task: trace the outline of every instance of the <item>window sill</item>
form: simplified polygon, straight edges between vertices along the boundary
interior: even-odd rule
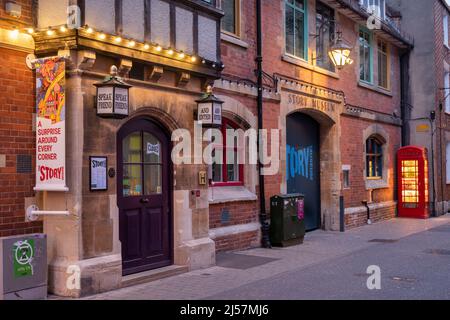
[[[284,61],[310,70],[319,73],[338,79],[340,78],[338,74],[335,72],[333,72],[323,68],[309,64],[306,60],[292,56],[285,54],[283,55],[282,56],[282,61]]]
[[[390,97],[393,97],[392,91],[379,87],[370,83],[369,83],[359,80],[358,82],[358,86],[360,87],[374,91]]]
[[[378,179],[380,178],[374,179],[366,178],[365,181],[365,185],[367,190],[380,189],[388,189],[389,187],[387,180],[383,179]]]
[[[222,187],[216,187],[208,189],[208,196],[209,204],[217,204],[234,202],[251,201],[255,201],[258,199],[256,195],[249,190],[243,186],[224,186]]]
[[[248,49],[249,45],[246,42],[235,36],[230,35],[222,32],[221,35],[221,40],[225,42],[230,43],[234,45],[238,46],[244,49]]]

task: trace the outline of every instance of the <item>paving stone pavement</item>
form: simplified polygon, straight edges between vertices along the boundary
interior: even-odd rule
[[[260,285],[266,290],[265,283],[270,283],[274,286],[284,286],[289,287],[289,281],[282,278],[291,273],[298,274],[306,270],[318,277],[327,276],[326,272],[332,273],[333,269],[329,270],[323,269],[323,274],[314,271],[336,263],[336,268],[341,267],[338,263],[339,259],[346,259],[362,255],[361,259],[366,259],[367,266],[371,264],[370,248],[381,249],[379,242],[369,242],[374,239],[389,240],[398,240],[413,236],[419,236],[426,231],[429,239],[432,233],[439,234],[439,227],[450,228],[450,214],[442,217],[426,220],[396,219],[348,231],[344,233],[334,232],[317,231],[307,234],[304,244],[292,247],[268,249],[257,248],[238,252],[238,254],[274,259],[253,268],[243,269],[217,266],[187,273],[153,282],[83,298],[91,300],[199,300],[212,298],[217,299],[270,299],[275,297],[257,292],[250,296],[243,296],[247,292],[255,292],[251,287]],[[401,258],[410,263],[409,257],[402,255],[402,251],[393,247],[394,257]],[[353,273],[367,277],[361,265]],[[440,236],[448,236],[450,233],[441,232]],[[430,248],[432,245],[423,240]],[[403,285],[408,284],[404,279]],[[378,254],[382,255],[384,249]]]

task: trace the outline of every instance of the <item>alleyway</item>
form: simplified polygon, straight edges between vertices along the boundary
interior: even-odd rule
[[[86,299],[220,299],[256,300],[264,299],[449,299],[450,243],[450,214],[436,219],[422,220],[397,219],[340,233],[318,231],[308,234],[305,243],[299,246],[281,249],[255,249],[218,256],[217,266],[184,274],[150,283],[89,297]],[[365,271],[369,265],[378,265],[381,269],[381,290],[367,290],[366,283],[368,276]]]

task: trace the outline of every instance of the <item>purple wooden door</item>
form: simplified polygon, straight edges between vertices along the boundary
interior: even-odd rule
[[[120,233],[120,239],[122,246],[123,274],[126,275],[171,265],[173,261],[172,248],[172,225],[170,164],[171,160],[169,155],[170,144],[168,136],[154,123],[146,119],[137,119],[128,123],[119,131],[117,140],[118,164],[118,197]]]

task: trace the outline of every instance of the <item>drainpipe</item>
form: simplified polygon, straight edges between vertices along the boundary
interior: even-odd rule
[[[443,106],[442,101],[439,105],[439,144],[440,158],[439,156],[440,161],[441,175],[440,173],[441,183],[441,199],[442,215],[446,214],[445,211],[445,189],[446,191],[444,177],[443,168],[445,168],[445,163],[443,166],[442,163],[444,158],[443,151],[443,135],[442,131],[443,125],[442,121],[443,115]]]
[[[263,60],[262,53],[262,13],[261,0],[256,0],[256,12],[257,34],[257,54],[256,58],[257,70],[257,89],[258,87],[257,97],[258,128],[260,131],[263,127],[263,73],[262,64]],[[260,213],[260,220],[262,231],[262,248],[271,248],[269,233],[269,225],[267,219],[265,193],[265,180],[262,174],[262,165],[260,161],[258,166],[259,182]],[[261,148],[261,137],[258,133],[258,155]]]
[[[362,201],[362,204],[366,207],[367,211],[367,224],[371,225],[372,224],[371,219],[370,212],[370,208],[368,204],[368,202],[369,201],[366,200]]]
[[[372,224],[371,218],[371,214],[369,204],[373,202],[373,189],[371,189],[369,190],[370,196],[370,200],[368,201],[366,200],[362,201],[362,204],[366,207],[367,211],[367,224],[370,225]]]
[[[410,51],[407,51],[400,56],[400,62],[401,88],[401,110],[402,130],[401,134],[402,146],[406,146],[410,144],[410,126],[409,119],[411,119],[410,109],[410,95],[409,84],[410,80],[409,76],[410,68]]]

